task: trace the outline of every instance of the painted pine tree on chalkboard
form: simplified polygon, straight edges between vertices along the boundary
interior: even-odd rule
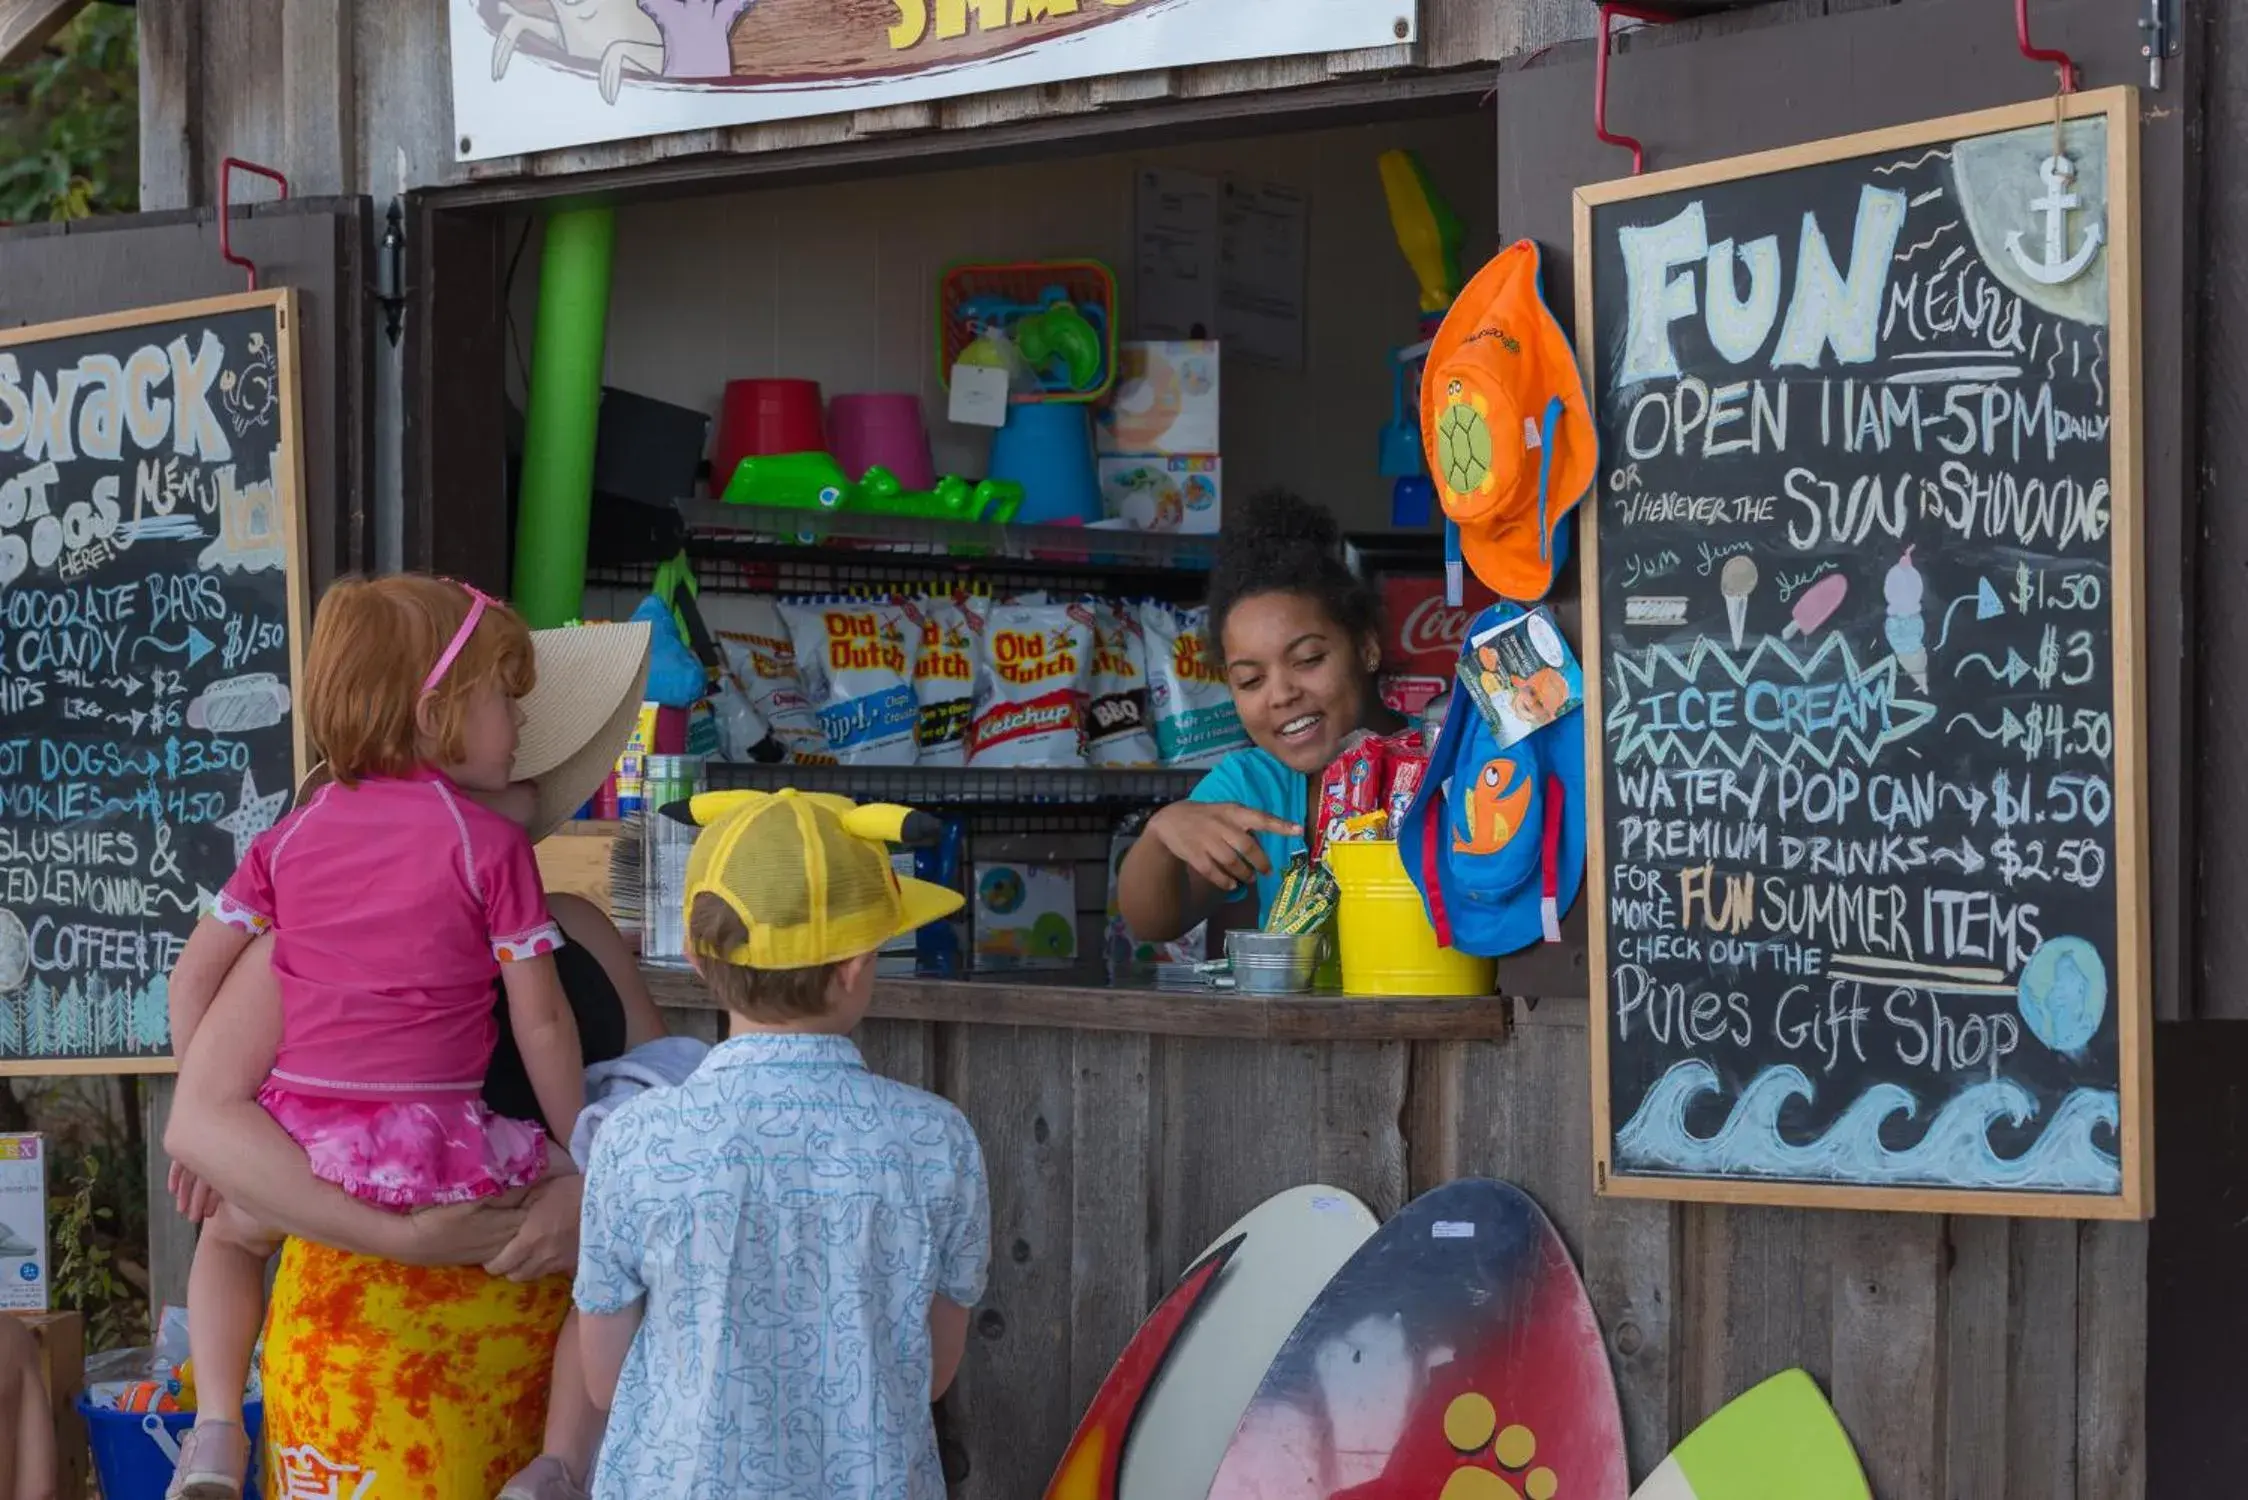
[[[44,980],[35,978],[27,995],[24,1055],[36,1057],[50,1055],[53,1050],[51,1043],[52,993]]]
[[[127,1050],[131,992],[115,985],[100,976],[95,976],[89,983],[95,1049],[104,1055]]]
[[[56,1051],[63,1055],[76,1056],[91,1051],[91,1029],[86,998],[77,980],[73,979],[64,990],[56,1025]]]
[[[24,1055],[24,994],[19,991],[0,1006],[0,1057],[20,1057]]]
[[[147,982],[134,996],[131,1003],[131,1033],[127,1043],[134,1051],[161,1052],[169,1048],[168,976],[158,975]]]

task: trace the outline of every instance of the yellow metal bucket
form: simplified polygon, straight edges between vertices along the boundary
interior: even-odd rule
[[[1497,962],[1439,946],[1419,891],[1409,879],[1395,841],[1378,842],[1329,842],[1324,855],[1339,885],[1338,929],[1343,993],[1354,997],[1481,996],[1493,992]]]

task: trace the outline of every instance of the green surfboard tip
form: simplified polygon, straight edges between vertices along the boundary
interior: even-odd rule
[[[1634,1500],[1872,1500],[1854,1448],[1831,1407],[1810,1376],[1798,1368],[1774,1376],[1735,1399],[1688,1436],[1640,1490]]]

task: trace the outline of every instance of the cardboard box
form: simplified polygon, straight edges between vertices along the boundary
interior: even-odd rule
[[[1119,347],[1118,378],[1113,394],[1095,415],[1096,452],[1117,455],[1191,455],[1220,453],[1220,345],[1214,341],[1178,341],[1174,342],[1125,342]]]
[[[1179,455],[1109,456],[1097,460],[1104,515],[1126,521],[1134,530],[1213,534],[1219,532],[1222,509],[1221,461],[1217,455]]]
[[[55,1432],[57,1496],[69,1500],[88,1493],[89,1448],[85,1425],[75,1406],[85,1386],[84,1324],[77,1312],[11,1313],[29,1328],[39,1349],[40,1373],[51,1406]]]
[[[1077,956],[1076,878],[1073,866],[1010,861],[978,862],[974,867],[973,924],[974,968],[984,970],[1072,966]]]
[[[0,1134],[0,1310],[43,1312],[50,1306],[47,1222],[48,1187],[43,1136],[36,1134]]]

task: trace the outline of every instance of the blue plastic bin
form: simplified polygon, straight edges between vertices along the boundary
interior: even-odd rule
[[[81,1395],[76,1406],[86,1425],[102,1500],[161,1500],[174,1472],[173,1454],[195,1420],[193,1412],[135,1413],[93,1404]],[[252,1401],[245,1404],[244,1413],[253,1460],[247,1496],[254,1500],[262,1490],[261,1434],[262,1402]],[[168,1438],[168,1444],[156,1435],[159,1430]]]

